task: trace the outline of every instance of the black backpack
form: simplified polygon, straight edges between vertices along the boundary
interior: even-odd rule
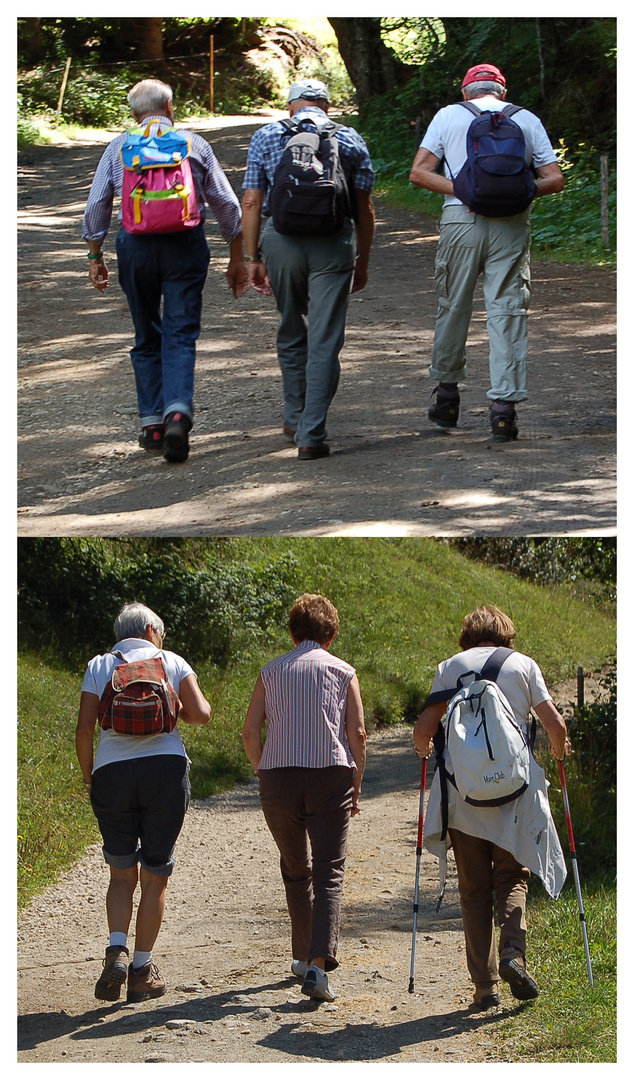
[[[535,196],[536,188],[531,168],[526,162],[524,132],[511,116],[522,108],[510,104],[500,111],[482,111],[470,101],[459,102],[475,116],[467,132],[467,158],[456,178],[450,173],[456,197],[474,213],[493,218],[511,216],[521,213],[529,207]]]
[[[328,235],[338,232],[352,212],[347,182],[340,160],[336,131],[342,127],[330,121],[319,130],[311,120],[289,118],[281,121],[286,129],[283,137],[286,141],[281,161],[276,170],[269,198],[269,207],[274,228],[281,234],[300,236]]]

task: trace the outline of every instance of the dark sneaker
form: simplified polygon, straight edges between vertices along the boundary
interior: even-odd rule
[[[315,1000],[319,1000],[331,1002],[336,998],[329,986],[328,979],[326,973],[320,969],[315,967],[309,967],[305,976],[301,989],[301,993]]]
[[[521,958],[517,957],[509,959],[501,959],[499,963],[499,977],[509,984],[512,993],[515,998],[522,1001],[536,998],[539,994],[539,990],[535,981],[529,974]]]
[[[150,961],[143,967],[136,970],[130,965],[128,972],[128,978],[127,1001],[132,1003],[146,1000],[163,995],[166,989],[166,984],[156,964]]]
[[[473,1007],[484,1011],[493,1008],[500,1006],[500,998],[498,993],[491,993],[485,995],[480,998],[474,998]]]
[[[501,401],[494,401],[490,407],[490,419],[493,437],[495,441],[506,442],[517,440],[518,435],[518,429],[516,421],[516,414],[513,402]]]
[[[449,429],[457,426],[459,416],[460,396],[457,384],[446,384],[440,383],[431,393],[436,399],[428,411],[428,418],[442,428]]]
[[[164,443],[163,439],[164,429],[163,424],[158,425],[151,425],[143,427],[139,437],[139,446],[149,452],[162,452]]]
[[[167,415],[165,419],[163,440],[164,444],[163,456],[167,461],[177,463],[185,461],[189,454],[189,445],[188,434],[192,425],[190,419],[184,413],[174,412]]]
[[[326,442],[322,442],[313,446],[298,448],[298,460],[311,460],[325,457],[330,454],[330,447]]]
[[[119,999],[121,986],[125,983],[127,977],[129,957],[128,949],[120,946],[111,946],[106,949],[105,958],[103,962],[103,971],[95,987],[95,997],[100,1000],[109,1001],[115,1001]]]

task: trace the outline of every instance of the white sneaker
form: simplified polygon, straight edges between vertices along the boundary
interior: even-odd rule
[[[329,987],[328,979],[326,973],[315,967],[311,967],[307,970],[301,990],[303,994],[315,1000],[319,1000],[331,1002],[335,1000],[335,995]]]
[[[306,962],[298,960],[293,960],[291,966],[291,970],[294,976],[298,978],[303,981],[304,978],[308,969],[308,965]]]

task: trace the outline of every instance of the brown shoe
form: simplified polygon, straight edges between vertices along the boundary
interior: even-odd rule
[[[291,439],[295,437],[296,431],[293,429],[285,422],[283,426],[283,434]]]
[[[136,970],[130,965],[128,972],[127,1002],[138,1002],[163,995],[166,989],[166,984],[155,963],[149,962],[144,966]]]
[[[499,977],[510,985],[511,992],[516,999],[524,1001],[536,998],[539,994],[539,989],[535,981],[526,969],[525,960],[521,957],[517,956],[513,958],[501,958],[499,964]]]
[[[328,456],[330,453],[329,445],[325,442],[320,442],[322,443],[307,447],[298,447],[298,460],[311,460]]]
[[[103,961],[103,971],[95,987],[95,997],[100,1000],[109,1001],[115,1001],[119,999],[121,986],[125,983],[128,970],[129,953],[127,948],[119,946],[111,946],[106,949],[105,959]]]

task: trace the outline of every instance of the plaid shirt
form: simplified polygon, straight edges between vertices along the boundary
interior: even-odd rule
[[[209,206],[217,222],[223,239],[228,243],[241,233],[241,210],[239,201],[208,142],[196,133],[186,132],[191,148],[190,160],[195,188],[203,222],[205,218],[205,202]],[[83,220],[82,238],[102,243],[110,227],[114,196],[121,196],[124,169],[120,156],[120,150],[127,136],[125,131],[113,140],[104,152],[96,170],[89,195]],[[158,121],[162,128],[174,126],[167,117],[157,115],[144,118],[144,123]]]
[[[275,121],[260,128],[253,136],[249,147],[246,171],[242,187],[246,190],[264,190],[267,194],[264,207],[264,214],[268,212],[268,193],[273,183],[275,172],[282,158],[286,129],[281,122]],[[343,127],[335,133],[340,146],[340,159],[349,187],[371,192],[374,184],[374,172],[367,147],[362,137],[354,128]],[[316,106],[307,106],[296,113],[293,119],[313,119],[316,126],[327,119],[326,114]]]

